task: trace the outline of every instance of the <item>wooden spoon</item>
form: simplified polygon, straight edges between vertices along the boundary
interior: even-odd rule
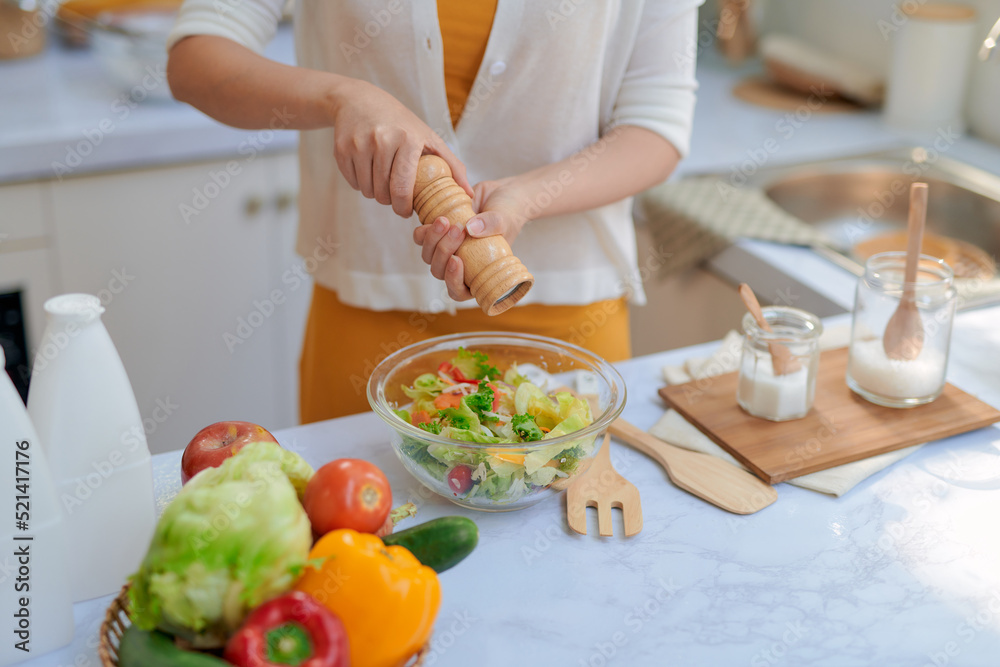
[[[787,346],[776,342],[769,342],[768,347],[772,360],[773,371],[775,376],[786,375],[797,371],[802,368],[800,360],[795,356]],[[773,333],[773,329],[764,316],[760,305],[755,295],[747,283],[742,283],[739,287],[739,293],[748,310],[762,330]]]
[[[921,353],[924,336],[924,329],[915,298],[917,272],[926,217],[928,187],[926,183],[912,183],[910,191],[910,200],[908,224],[908,235],[903,290],[897,309],[888,322],[883,337],[883,347],[888,358],[896,360],[913,360]]]
[[[752,514],[772,504],[778,497],[775,489],[752,474],[724,460],[705,453],[688,450],[668,443],[640,429],[620,417],[610,425],[610,434],[660,463],[665,469],[671,481],[678,487],[723,509],[738,514]]]
[[[721,508],[737,514],[752,514],[771,504],[778,498],[774,488],[749,472],[726,461],[705,453],[688,450],[666,442],[636,427],[622,418],[616,418],[609,427],[609,434],[654,459],[662,465],[671,481],[679,488]],[[589,394],[583,396],[596,414],[599,409],[597,396]],[[567,391],[579,397],[570,387],[561,387],[555,391]]]

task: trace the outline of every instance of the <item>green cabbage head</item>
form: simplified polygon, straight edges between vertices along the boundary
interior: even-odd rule
[[[156,628],[181,637],[199,648],[221,647],[254,607],[291,589],[307,560],[312,541],[311,526],[287,472],[290,453],[271,443],[254,443],[217,467],[200,472],[183,488],[164,511],[158,523],[149,550],[138,572],[131,577],[130,599],[132,620],[141,630]],[[304,475],[301,464],[290,467]]]

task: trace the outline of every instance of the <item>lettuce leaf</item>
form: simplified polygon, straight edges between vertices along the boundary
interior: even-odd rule
[[[587,421],[579,414],[575,413],[570,415],[558,424],[548,433],[543,436],[542,440],[548,440],[563,436],[582,429],[589,425],[589,421]]]
[[[553,482],[556,477],[564,477],[569,476],[565,473],[552,466],[544,466],[528,476],[528,480],[532,485],[539,486],[547,486]]]
[[[551,399],[537,386],[529,382],[525,382],[518,386],[514,398],[516,414],[527,414],[533,416],[538,427],[550,429],[556,426],[561,420],[557,404]]]
[[[414,382],[412,387],[402,386],[403,392],[411,399],[415,401],[424,401],[431,400],[438,395],[449,386],[445,381],[435,374],[429,373],[418,376]]]
[[[486,444],[494,444],[502,441],[500,437],[493,435],[488,435],[479,430],[461,429],[450,427],[446,427],[441,430],[440,435],[456,440]]]
[[[528,381],[528,378],[518,372],[517,364],[513,363],[504,374],[502,381],[517,388],[523,383]]]
[[[461,371],[464,377],[471,379],[480,380],[487,378],[496,379],[500,377],[500,373],[498,369],[489,363],[489,357],[485,353],[477,351],[470,351],[460,346],[457,356],[451,360],[452,365]]]

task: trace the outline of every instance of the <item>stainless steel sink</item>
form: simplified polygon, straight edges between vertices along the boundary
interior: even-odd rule
[[[795,165],[759,169],[748,181],[747,186],[760,188],[785,211],[815,226],[827,236],[830,244],[815,249],[833,261],[858,275],[863,272],[862,262],[851,254],[852,247],[861,240],[889,231],[906,230],[909,185],[916,180],[929,184],[928,232],[976,245],[995,262],[1000,255],[1000,176],[917,147]],[[1000,278],[958,281],[964,308],[1000,303]]]

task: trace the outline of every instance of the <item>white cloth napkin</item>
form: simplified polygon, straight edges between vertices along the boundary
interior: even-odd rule
[[[805,475],[786,481],[800,487],[837,496],[841,496],[865,479],[919,449],[923,445],[916,445],[821,471]],[[681,384],[696,379],[732,372],[738,369],[742,346],[742,336],[735,331],[730,331],[723,339],[719,350],[709,358],[690,358],[681,366],[668,366],[663,368],[663,376],[668,384]],[[667,442],[692,450],[710,454],[742,466],[735,458],[705,435],[676,411],[671,409],[648,431],[653,435]],[[820,349],[830,349],[847,345],[850,333],[849,325],[827,329],[820,339]]]

